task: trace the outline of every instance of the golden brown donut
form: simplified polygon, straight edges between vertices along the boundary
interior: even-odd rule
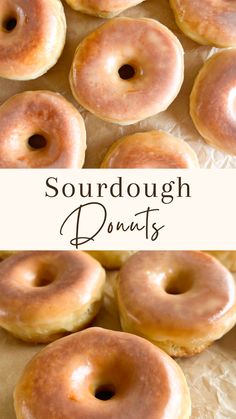
[[[0,261],[2,261],[7,258],[13,255],[14,253],[15,255],[15,251],[0,251]]]
[[[88,253],[96,259],[106,268],[111,270],[118,269],[126,262],[131,255],[135,253],[135,251],[89,251]]]
[[[145,337],[163,349],[171,356],[189,356],[199,353],[216,340],[220,338],[236,324],[236,290],[233,277],[225,267],[214,258],[206,253],[197,251],[147,251],[135,253],[120,270],[117,292],[121,323],[123,330]]]
[[[66,21],[64,11],[62,4],[59,0],[35,0],[31,1],[27,0],[1,0],[0,5],[0,77],[17,80],[27,80],[34,79],[41,76],[56,64],[62,52],[65,43],[66,33]]]
[[[208,143],[212,146],[231,154],[236,155],[236,125],[235,121],[236,109],[236,49],[228,49],[216,54],[206,62],[200,71],[195,81],[191,95],[190,102],[190,110],[191,116],[196,128],[204,139]]]
[[[76,100],[85,108],[103,120],[122,125],[129,125],[163,111],[170,105],[177,95],[183,82],[183,72],[184,68],[182,47],[176,36],[167,28],[155,20],[143,18],[139,19],[120,17],[109,21],[87,36],[79,45],[76,51],[71,69],[70,78],[71,89]]]
[[[59,340],[48,346],[38,353],[27,365],[16,387],[14,394],[14,405],[17,419],[41,419],[45,418],[56,419],[182,419],[189,419],[191,412],[191,404],[189,392],[184,375],[178,364],[162,351],[144,339],[130,334],[97,328],[91,328]]]
[[[30,92],[24,92],[16,95],[7,100],[0,108],[0,168],[77,168],[82,167],[85,158],[86,140],[86,133],[83,119],[77,109],[62,96],[60,94],[48,91],[34,91]]]
[[[146,132],[136,133],[122,138],[115,142],[108,151],[101,165],[102,168],[184,168],[198,168],[199,166],[197,157],[193,149],[184,141],[162,131],[152,131]]]
[[[170,4],[175,15],[176,23],[186,36],[203,45],[214,45],[220,47],[232,47],[236,46],[236,5],[234,1],[226,0],[170,0]]]
[[[209,253],[215,257],[225,266],[231,271],[234,272],[236,272],[236,251],[210,251],[206,252]]]
[[[84,328],[96,315],[100,307],[105,281],[105,272],[99,263],[85,252],[72,252],[45,251],[41,252],[20,252],[0,263],[0,326],[22,340],[33,342],[49,342],[67,334]]]
[[[103,18],[110,18],[115,16],[119,14],[123,11],[134,6],[143,2],[145,0],[66,0],[67,3],[75,10],[88,14],[97,16]]]

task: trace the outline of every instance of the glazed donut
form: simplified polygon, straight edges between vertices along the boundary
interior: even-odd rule
[[[233,272],[236,272],[236,251],[209,251],[206,253],[208,253],[212,255],[218,259],[226,268]]]
[[[0,77],[16,80],[27,80],[34,79],[42,75],[55,65],[59,58],[64,47],[66,36],[66,21],[63,6],[59,0],[36,0],[32,1],[20,0],[1,0],[0,9]]]
[[[103,18],[110,18],[115,16],[119,14],[123,11],[134,6],[143,2],[145,0],[66,0],[67,3],[75,10],[88,14],[97,16]]]
[[[1,262],[0,267],[0,326],[22,340],[32,342],[49,342],[67,334],[81,329],[93,319],[100,308],[105,282],[105,272],[99,263],[86,253],[66,251],[62,252],[45,251],[41,252],[20,252]]]
[[[32,92],[24,92],[16,95],[7,100],[0,108],[0,168],[77,168],[82,167],[85,158],[86,140],[85,126],[82,118],[77,109],[59,94],[47,91],[34,91]]]
[[[89,251],[88,253],[96,259],[106,268],[111,270],[118,269],[126,262],[131,255],[135,253],[135,251]]]
[[[70,82],[72,91],[75,98],[82,106],[103,120],[122,125],[129,125],[163,111],[170,105],[177,95],[183,82],[183,72],[184,68],[182,47],[175,35],[167,28],[155,20],[143,18],[135,19],[123,17],[111,20],[86,37],[79,45],[76,51],[70,74]]]
[[[232,47],[236,46],[236,5],[234,1],[222,0],[170,0],[170,4],[175,15],[176,23],[186,36],[203,45],[214,45],[220,47]]]
[[[167,352],[170,356],[190,356],[199,353],[216,340],[220,338],[236,324],[236,291],[233,277],[225,267],[214,258],[206,253],[195,251],[147,251],[137,253],[131,257],[121,269],[118,282],[117,292],[121,323],[123,330],[145,337]]]
[[[191,116],[196,128],[204,139],[208,143],[212,146],[231,154],[236,155],[236,125],[235,121],[236,101],[236,49],[229,49],[216,54],[206,62],[196,78],[190,99],[190,110]]]
[[[61,339],[49,345],[41,351],[29,362],[16,386],[14,394],[14,404],[17,419],[38,418],[63,419],[81,418],[85,419],[119,419],[123,418],[132,419],[189,419],[191,412],[191,404],[189,392],[184,375],[178,364],[162,351],[144,339],[128,334],[94,327]]]
[[[115,142],[108,151],[101,165],[102,168],[183,168],[198,168],[199,166],[197,156],[191,147],[184,141],[176,138],[169,134],[162,131],[152,131],[148,132],[136,133],[122,138]]]

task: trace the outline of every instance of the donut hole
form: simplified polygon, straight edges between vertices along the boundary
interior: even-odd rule
[[[53,281],[53,279],[47,276],[37,279],[36,283],[35,281],[35,286],[38,287],[43,287],[48,285],[52,283]]]
[[[46,139],[43,135],[39,134],[35,134],[30,137],[29,136],[28,142],[28,146],[29,146],[31,150],[37,150],[45,148],[47,144],[47,140]]]
[[[187,274],[179,274],[177,277],[169,279],[165,287],[165,291],[167,294],[174,295],[180,295],[185,293],[191,289],[192,285],[192,279],[187,276],[185,275]]]
[[[120,78],[124,80],[128,80],[132,79],[135,75],[136,73],[135,69],[132,65],[128,64],[124,64],[126,65],[121,66],[119,70],[118,71]]]
[[[94,394],[95,398],[100,399],[98,400],[106,401],[112,399],[115,395],[116,391],[114,386],[110,384],[105,384],[107,385],[101,385],[96,389]]]
[[[52,269],[45,266],[40,269],[35,278],[34,281],[33,285],[36,287],[44,287],[49,285],[55,280],[55,276],[56,276]]]
[[[12,16],[9,16],[3,21],[2,26],[4,30],[4,31],[9,32],[13,31],[15,28],[17,24],[17,20],[16,17]]]

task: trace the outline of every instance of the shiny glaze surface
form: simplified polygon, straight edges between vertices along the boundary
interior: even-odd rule
[[[73,94],[80,104],[100,118],[117,124],[127,125],[164,111],[171,103],[179,92],[183,79],[183,49],[177,38],[164,26],[158,22],[151,19],[116,18],[110,21],[100,27],[84,39],[79,45],[76,51],[70,74],[70,81]],[[134,76],[126,81],[119,76],[119,69],[125,65],[130,65],[135,71]]]
[[[47,72],[57,61],[61,53],[65,43],[66,31],[66,21],[62,3],[58,0],[16,0],[1,0],[0,7],[0,77],[3,77],[15,80],[28,80],[36,78]],[[7,31],[4,27],[4,22],[11,18],[16,19],[16,25],[13,30]]]
[[[101,301],[105,279],[105,272],[97,261],[87,254],[82,252],[36,251],[32,252],[19,252],[0,263],[0,326],[25,340],[40,342],[46,342],[54,339],[54,335],[64,333],[79,329],[83,323],[87,323],[96,313],[90,312],[91,306]]]
[[[227,0],[170,0],[170,4],[174,12],[176,19],[176,23],[185,34],[200,44],[213,45],[221,47],[236,47],[236,5],[235,1]]]
[[[57,93],[46,91],[35,91],[31,92],[24,92],[16,95],[7,100],[0,108],[0,168],[48,168],[52,167],[61,168],[77,168],[82,167],[85,158],[86,140],[86,135],[84,122],[80,114],[74,106],[67,101],[64,97]],[[46,141],[45,147],[36,150],[31,148],[28,143],[28,139],[35,134],[42,135]]]
[[[236,293],[234,280],[229,271],[214,258],[205,253],[196,251],[147,251],[137,253],[129,259],[120,272],[117,292],[122,324],[127,331],[139,334],[153,341],[172,341],[179,345],[188,346],[201,344],[205,342],[210,342],[220,337],[230,329],[236,323]]]
[[[115,142],[108,151],[101,165],[102,168],[184,168],[199,168],[198,161],[196,154],[187,143],[180,139],[178,139],[169,134],[162,131],[148,131],[150,132],[137,133],[124,137]]]
[[[210,251],[207,253],[209,253],[218,259],[219,259],[222,264],[228,268],[226,269],[228,269],[233,272],[236,272],[236,251]]]
[[[138,4],[143,3],[141,2],[145,0],[66,0],[69,5],[74,9],[84,13],[86,13],[100,17],[107,18],[112,17],[117,15],[123,11]]]
[[[195,81],[191,95],[190,108],[191,116],[197,129],[204,139],[211,145],[232,155],[236,155],[236,49],[229,49],[217,53],[206,62],[200,71]]]
[[[187,419],[190,415],[190,400],[188,390],[184,376],[179,366],[163,352],[145,340],[134,335],[97,328],[91,328],[55,342],[39,353],[27,366],[16,388],[14,397],[17,419],[41,419],[46,417],[50,414],[50,419],[118,419],[122,418],[133,419]],[[114,395],[110,400],[104,401],[95,397],[96,390],[101,387],[114,389]]]

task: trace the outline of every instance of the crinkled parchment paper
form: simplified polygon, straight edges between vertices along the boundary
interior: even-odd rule
[[[189,106],[189,96],[195,76],[205,60],[217,50],[213,48],[198,45],[181,34],[176,26],[167,0],[148,0],[142,4],[122,14],[137,17],[148,17],[156,19],[169,27],[179,38],[185,50],[185,63],[186,71],[184,84],[178,97],[166,112],[129,127],[121,127],[101,121],[83,109],[73,100],[68,81],[68,75],[74,52],[79,41],[96,27],[102,24],[103,20],[74,12],[65,5],[68,24],[67,42],[62,56],[57,65],[44,76],[36,80],[27,82],[17,82],[0,79],[0,104],[12,95],[25,90],[47,89],[59,92],[75,104],[82,113],[86,123],[88,139],[88,146],[86,158],[86,167],[98,167],[108,147],[119,137],[139,131],[144,131],[152,129],[163,129],[188,141],[197,153],[202,168],[236,168],[236,158],[229,156],[206,145],[193,126],[188,112]],[[192,419],[236,419],[236,327],[231,332],[200,355],[184,360],[178,361],[185,373],[190,387],[193,407]],[[0,419],[15,419],[12,395],[14,387],[25,365],[32,356],[41,349],[43,345],[30,345],[17,340],[0,329]],[[112,284],[116,273],[109,274],[103,308],[94,324],[113,329],[120,329],[116,307],[114,303]]]
[[[177,360],[185,373],[191,393],[192,405],[192,419],[236,419],[236,327],[221,339],[213,344],[201,354],[187,359]],[[13,404],[13,389],[26,364],[39,350],[43,348],[43,345],[31,345],[20,341],[16,339],[9,334],[0,329],[0,419],[15,419]],[[120,326],[118,312],[114,296],[114,291],[117,272],[109,272],[107,276],[107,281],[103,306],[93,325],[115,330],[120,330]]]
[[[78,105],[72,97],[68,80],[68,76],[73,57],[77,44],[89,33],[104,22],[104,20],[79,13],[74,11],[64,4],[68,22],[67,41],[64,51],[57,65],[45,75],[33,81],[21,82],[4,80],[0,78],[0,104],[15,93],[26,90],[48,89],[59,92],[75,104],[82,113],[86,123],[88,139],[88,146],[85,165],[90,168],[99,166],[107,149],[114,141],[122,136],[139,131],[146,131],[152,129],[163,129],[189,142],[196,151],[202,168],[236,168],[236,158],[216,150],[205,144],[195,129],[189,115],[189,97],[195,76],[206,59],[218,49],[199,45],[185,37],[177,27],[167,0],[146,0],[145,2],[123,13],[123,15],[133,17],[146,17],[156,19],[167,26],[177,35],[185,50],[185,79],[184,84],[179,95],[169,109],[155,117],[149,118],[144,121],[128,127],[122,127],[101,121]]]

